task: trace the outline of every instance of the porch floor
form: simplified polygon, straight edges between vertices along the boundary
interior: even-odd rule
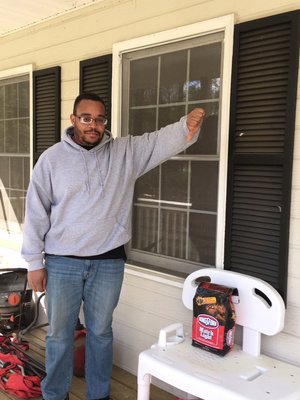
[[[114,365],[111,386],[111,400],[136,400],[137,396],[137,381],[136,376]],[[45,331],[42,329],[36,329],[27,335],[30,347],[28,351],[28,355],[32,356],[38,361],[44,363],[45,335]],[[84,378],[79,378],[74,376],[70,392],[70,400],[85,400],[85,383]],[[151,400],[174,400],[174,396],[152,385],[151,388]],[[0,390],[0,400],[16,400],[21,398],[6,393]],[[35,399],[37,400],[41,400],[41,397]]]

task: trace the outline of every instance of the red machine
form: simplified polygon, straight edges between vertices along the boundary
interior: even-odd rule
[[[6,334],[10,332],[17,331],[27,326],[32,322],[34,315],[34,305],[32,297],[32,290],[27,288],[27,270],[24,268],[11,268],[9,269],[0,269],[0,332]]]

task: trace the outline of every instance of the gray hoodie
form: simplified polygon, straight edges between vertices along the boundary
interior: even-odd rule
[[[187,143],[186,136],[188,131],[185,116],[179,122],[167,126],[157,131],[139,136],[130,136],[113,139],[110,132],[106,131],[100,144],[88,151],[72,140],[73,127],[67,128],[61,141],[48,149],[41,155],[34,169],[27,193],[22,255],[27,262],[29,271],[43,268],[43,259],[44,253],[60,255],[91,256],[105,253],[128,242],[131,237],[131,215],[134,186],[136,179],[172,156],[179,153],[196,141],[197,137]]]

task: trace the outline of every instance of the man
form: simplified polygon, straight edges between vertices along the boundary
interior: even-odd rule
[[[72,126],[65,131],[62,141],[47,149],[41,156],[34,168],[27,195],[22,254],[28,264],[28,283],[34,291],[46,291],[46,299],[49,330],[46,339],[46,378],[41,382],[44,400],[65,400],[73,377],[73,336],[82,301],[86,330],[86,364],[85,377],[87,385],[87,400],[109,400],[110,381],[112,370],[112,316],[120,295],[126,258],[124,246],[131,238],[131,212],[134,186],[136,179],[172,156],[182,151],[196,141],[205,114],[203,109],[195,109],[180,121],[152,133],[113,139],[110,132],[105,129],[107,121],[104,101],[94,94],[86,93],[76,98],[70,119]]]

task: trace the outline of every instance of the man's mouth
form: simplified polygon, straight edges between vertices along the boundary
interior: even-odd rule
[[[100,132],[93,130],[89,131],[84,132],[89,135],[98,135],[99,137],[100,133]]]

